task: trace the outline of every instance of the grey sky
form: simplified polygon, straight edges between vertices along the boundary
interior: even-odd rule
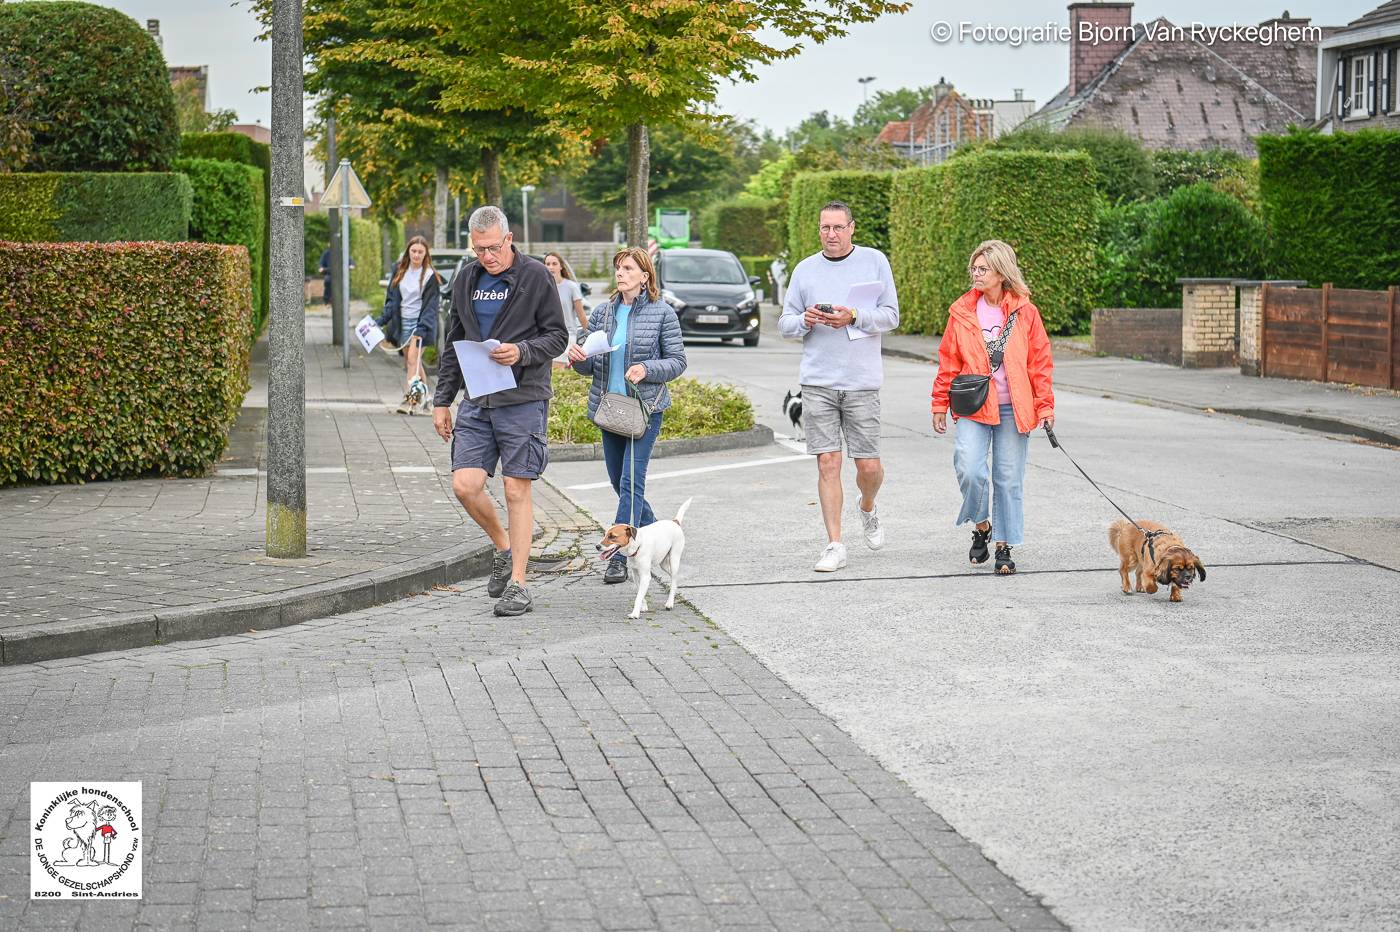
[[[780,132],[822,108],[849,119],[863,97],[857,77],[874,76],[870,91],[932,84],[942,75],[970,97],[1010,98],[1015,87],[1041,105],[1067,84],[1068,46],[1060,43],[1021,46],[932,41],[929,30],[935,22],[1028,27],[1069,22],[1065,3],[1030,3],[1023,0],[983,0],[974,4],[935,0],[915,0],[910,12],[855,28],[843,39],[805,49],[798,57],[761,69],[757,83],[722,87],[719,99],[720,110]],[[230,5],[227,0],[108,0],[108,4],[142,22],[149,18],[160,19],[168,63],[184,65],[209,64],[212,106],[237,110],[241,122],[269,122],[270,102],[267,94],[252,94],[249,89],[269,82],[270,46],[255,40],[259,28],[246,2]],[[1253,24],[1281,14],[1286,4],[1294,17],[1313,17],[1315,25],[1340,25],[1379,5],[1380,0],[1331,0],[1326,4],[1293,0],[1159,0],[1138,3],[1132,12],[1135,23],[1163,16],[1180,26],[1197,21],[1212,25]]]

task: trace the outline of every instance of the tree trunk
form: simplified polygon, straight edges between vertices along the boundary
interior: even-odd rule
[[[495,149],[489,147],[482,149],[482,162],[483,182],[487,204],[493,205],[503,209],[499,154]]]
[[[638,123],[627,127],[628,147],[627,203],[627,241],[629,245],[646,248],[648,243],[648,187],[650,167],[649,162],[649,139],[646,124]]]
[[[442,249],[447,247],[447,207],[449,194],[448,189],[448,169],[444,166],[437,166],[434,195],[433,230],[433,241],[432,245],[434,249]]]

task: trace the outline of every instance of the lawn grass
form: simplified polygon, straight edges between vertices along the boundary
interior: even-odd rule
[[[688,378],[679,378],[668,383],[673,404],[664,412],[660,439],[701,437],[751,429],[754,425],[752,404],[742,392],[729,386],[712,384]],[[601,440],[601,431],[587,418],[587,401],[591,378],[580,375],[569,369],[556,369],[553,376],[554,397],[550,405],[548,437],[550,443],[595,443]]]

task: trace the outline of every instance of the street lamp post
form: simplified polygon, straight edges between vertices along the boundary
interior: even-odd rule
[[[522,201],[522,221],[525,251],[527,254],[530,253],[530,239],[528,209],[528,194],[534,190],[536,186],[527,184],[521,187]]]
[[[863,102],[868,102],[868,86],[870,82],[876,80],[876,76],[868,76],[856,79],[862,85],[863,91]]]
[[[303,277],[304,271],[304,150],[302,0],[274,0],[271,27],[272,61],[272,103],[269,366],[267,428],[267,480],[265,553],[274,558],[306,557],[305,398]]]

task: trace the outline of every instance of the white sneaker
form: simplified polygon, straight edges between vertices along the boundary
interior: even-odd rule
[[[817,562],[814,568],[816,572],[832,572],[844,568],[847,564],[847,553],[844,544],[837,542],[831,542],[826,546],[821,557]]]
[[[858,507],[858,511],[860,516],[867,545],[871,550],[878,550],[883,547],[884,539],[883,530],[877,514],[878,507],[873,508],[869,513]]]

